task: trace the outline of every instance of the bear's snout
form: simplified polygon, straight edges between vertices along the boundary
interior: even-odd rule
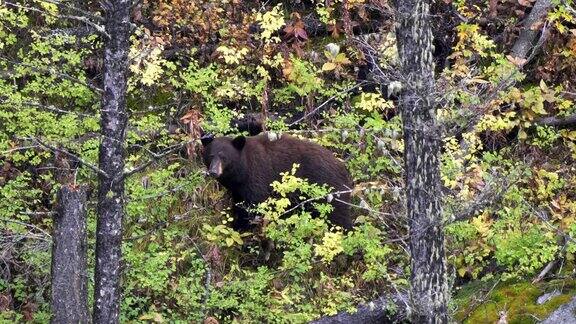
[[[209,175],[215,178],[219,178],[222,173],[222,163],[220,159],[214,159],[210,164],[210,166],[208,172]]]

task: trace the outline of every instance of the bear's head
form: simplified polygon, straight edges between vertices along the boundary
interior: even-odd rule
[[[226,137],[218,137],[216,138],[212,135],[205,135],[200,139],[204,148],[203,160],[208,170],[208,174],[221,181],[232,182],[239,181],[243,174],[241,164],[241,152],[246,142],[246,137],[240,136],[234,138]]]

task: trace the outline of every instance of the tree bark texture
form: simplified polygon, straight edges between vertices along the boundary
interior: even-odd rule
[[[552,126],[562,128],[575,128],[576,124],[576,114],[573,114],[562,118],[554,117],[555,116],[543,118],[539,120],[537,120],[533,123],[540,125]]]
[[[540,33],[540,28],[539,23],[543,23],[548,13],[553,6],[552,1],[550,0],[537,0],[530,13],[524,21],[523,23],[523,27],[511,51],[512,56],[520,58],[526,58],[528,54],[534,47],[537,35]]]
[[[105,17],[105,28],[110,37],[106,41],[104,51],[104,70],[101,118],[100,122],[102,138],[99,154],[99,166],[107,175],[99,175],[98,204],[98,215],[96,241],[96,257],[93,323],[118,323],[119,319],[121,260],[122,221],[124,212],[124,151],[125,133],[127,121],[126,103],[127,76],[130,26],[130,0],[111,0],[103,2]]]
[[[381,297],[375,300],[365,304],[359,305],[355,313],[349,313],[344,311],[332,316],[327,316],[311,322],[309,324],[366,324],[389,323],[406,323],[406,311],[405,304],[406,296],[398,294],[396,295]]]
[[[433,56],[433,38],[430,25],[429,2],[424,0],[397,0],[396,4],[397,14],[396,30],[397,44],[401,67],[403,90],[400,96],[399,105],[403,122],[404,140],[404,150],[407,214],[409,221],[411,264],[411,291],[410,291],[412,323],[447,323],[448,319],[447,307],[448,297],[448,289],[441,202],[441,189],[439,159],[441,145],[439,129],[436,122],[434,69]]]
[[[86,209],[87,192],[86,187],[76,187],[65,185],[58,192],[58,202],[56,214],[53,218],[54,223],[52,253],[51,276],[51,295],[52,323],[89,323],[89,316],[87,298],[87,266]]]

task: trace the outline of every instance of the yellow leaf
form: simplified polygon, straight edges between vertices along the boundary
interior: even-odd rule
[[[544,80],[542,79],[541,78],[539,86],[542,91],[547,92],[549,91],[547,85],[546,85]]]
[[[526,140],[527,136],[527,133],[522,129],[520,129],[518,133],[518,139],[521,140]]]
[[[488,81],[483,79],[477,78],[473,78],[469,80],[466,82],[469,84],[479,83],[477,84],[486,84],[490,82]]]
[[[322,71],[331,71],[335,69],[336,68],[336,64],[335,64],[331,62],[326,62],[322,67]]]
[[[561,130],[560,133],[564,138],[568,138],[567,139],[576,141],[576,131]]]

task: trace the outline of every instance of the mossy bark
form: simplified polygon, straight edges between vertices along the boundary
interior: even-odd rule
[[[418,0],[396,1],[397,16],[396,29],[397,44],[401,67],[403,89],[399,99],[399,107],[402,115],[405,147],[404,154],[407,210],[410,232],[411,272],[411,294],[412,322],[417,323],[446,323],[448,319],[447,304],[449,298],[441,204],[441,189],[439,159],[441,145],[440,134],[436,120],[433,51],[433,38],[430,25],[429,6],[428,1]]]

